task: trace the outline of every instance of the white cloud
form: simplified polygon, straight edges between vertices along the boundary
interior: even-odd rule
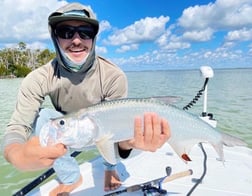
[[[166,45],[168,43],[169,39],[172,34],[172,33],[169,29],[167,30],[166,31],[166,32],[156,39],[156,43],[160,46],[161,46],[161,47]]]
[[[103,32],[104,31],[110,30],[112,28],[109,22],[110,21],[108,21],[103,20],[99,22],[99,33]]]
[[[231,48],[236,44],[234,42],[230,41],[226,41],[223,45],[222,48],[224,49]]]
[[[112,35],[108,37],[108,40],[106,40],[106,43],[112,45],[117,45],[128,44],[137,43],[145,41],[152,41],[165,32],[165,26],[168,21],[169,21],[169,17],[161,16],[159,18],[155,17],[147,17],[138,21],[137,21],[133,24],[120,30],[118,30]]]
[[[243,0],[239,1],[235,0],[218,0],[214,3],[210,3],[206,5],[198,5],[185,9],[179,19],[177,24],[173,24],[155,41],[159,46],[162,53],[175,53],[177,57],[169,61],[174,63],[178,62],[190,64],[190,63],[195,66],[203,63],[206,61],[212,62],[213,64],[227,62],[231,59],[235,59],[238,60],[241,55],[241,49],[238,53],[238,50],[234,51],[231,49],[234,49],[237,41],[247,41],[252,40],[252,29],[248,28],[252,26],[252,21],[250,16],[252,12],[252,0]],[[197,46],[197,53],[194,51],[193,42],[208,42],[210,47],[212,43],[217,43],[221,46],[215,50],[201,48]],[[221,40],[218,42],[212,40],[213,38]],[[225,39],[221,36],[226,33]],[[243,55],[247,55],[244,52],[243,50]],[[164,57],[165,55],[159,56]]]
[[[138,48],[138,44],[132,44],[128,45],[123,45],[118,49],[115,51],[121,53],[128,51],[137,50]]]
[[[236,42],[241,41],[248,41],[252,40],[252,22],[251,18],[252,8],[252,0],[217,0],[205,5],[198,5],[190,7],[184,10],[180,18],[172,20],[179,22],[172,24],[166,29],[167,24],[170,20],[170,16],[146,17],[141,19],[122,29],[117,29],[111,25],[109,21],[101,20],[99,35],[97,41],[96,50],[97,54],[111,54],[111,58],[116,55],[112,52],[128,52],[140,49],[148,44],[147,48],[149,52],[142,53],[137,57],[138,52],[126,58],[119,58],[114,60],[117,64],[134,65],[166,65],[169,63],[171,65],[188,65],[197,66],[201,64],[213,62],[214,65],[223,60],[236,59],[241,55],[241,51],[231,51],[238,48]],[[18,43],[21,41],[25,42],[29,48],[44,48],[46,43],[51,43],[48,31],[47,22],[48,15],[59,7],[66,3],[66,1],[54,0],[0,0],[0,27],[1,31],[0,36],[0,43],[5,46]],[[200,43],[194,48],[193,42],[207,42],[202,48]],[[247,50],[242,52],[252,55],[251,45]],[[218,48],[213,48],[213,43],[221,45]],[[99,40],[109,36],[105,41]],[[245,63],[249,64],[251,61],[247,60]],[[222,35],[226,35],[224,40]],[[209,44],[209,48],[205,46]]]
[[[172,42],[174,41],[171,41],[165,45],[162,49],[168,50],[172,50],[185,49],[190,47],[191,46],[190,43],[186,42],[178,41]]]
[[[228,32],[227,36],[224,38],[228,41],[245,41],[252,40],[252,29],[243,28],[241,29]]]
[[[66,3],[66,1],[48,0],[39,1],[37,0],[6,0],[4,1],[0,1],[0,16],[1,20],[0,27],[1,31],[0,38],[0,43],[18,43],[21,41],[28,43],[39,40],[44,40],[49,39],[49,36],[47,23],[47,19],[50,13],[55,10],[59,7]]]
[[[106,54],[108,52],[106,47],[101,47],[96,45],[96,48],[95,49],[97,54]]]
[[[187,29],[201,29],[210,28],[216,30],[221,30],[226,29],[224,30],[239,28],[243,27],[245,25],[252,25],[251,15],[252,11],[252,0],[218,0],[214,3],[210,3],[206,5],[190,7],[184,10],[182,16],[178,20],[179,25]]]
[[[184,36],[182,36],[184,40],[195,41],[207,41],[211,40],[213,34],[213,30],[209,28],[207,28],[203,30],[197,30],[187,31],[182,35]]]
[[[170,30],[167,30],[165,34],[161,35],[156,41],[156,42],[159,46],[161,50],[171,51],[172,52],[176,51],[180,49],[185,49],[190,47],[191,46],[189,42],[183,40],[182,37],[178,36],[174,34],[172,34]]]

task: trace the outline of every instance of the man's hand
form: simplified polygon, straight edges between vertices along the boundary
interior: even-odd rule
[[[155,113],[145,113],[143,123],[144,121],[144,125],[143,125],[141,117],[137,117],[135,118],[134,127],[134,138],[130,140],[124,141],[119,143],[119,146],[121,149],[128,150],[133,148],[142,150],[146,151],[150,151],[154,152],[155,151],[159,148],[169,139],[170,135],[170,129],[167,121],[164,119],[160,117]]]
[[[13,164],[15,167],[21,170],[26,171],[30,171],[42,169],[50,167],[53,164],[54,160],[61,156],[65,154],[67,150],[63,144],[58,144],[54,146],[50,146],[44,147],[41,146],[38,137],[34,136],[25,143],[23,144],[16,143],[8,145],[5,149],[4,153],[6,160]]]

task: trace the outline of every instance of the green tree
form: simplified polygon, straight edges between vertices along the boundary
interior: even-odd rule
[[[23,66],[16,66],[16,68],[14,72],[14,75],[17,77],[24,77],[31,72],[31,69],[29,67]]]
[[[28,73],[36,68],[45,64],[55,57],[55,52],[51,52],[51,51],[47,49],[41,50],[40,49],[34,50],[28,49],[26,43],[22,42],[19,42],[16,47],[12,48],[7,48],[0,50],[0,76],[9,75],[14,75],[17,77],[25,77]]]
[[[4,76],[7,75],[7,69],[4,67],[6,66],[0,65],[0,76]]]
[[[22,42],[19,42],[18,46],[19,50],[24,51],[26,48],[26,43]]]
[[[49,51],[51,50],[46,49],[41,52],[40,53],[37,58],[39,60],[37,60],[40,65],[42,65],[48,62],[56,56],[55,53],[51,52]]]

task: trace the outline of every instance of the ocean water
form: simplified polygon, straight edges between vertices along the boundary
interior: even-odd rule
[[[252,69],[225,69],[221,70],[214,70],[214,77],[209,80],[208,87],[208,97],[207,112],[212,113],[217,122],[217,128],[224,132],[230,133],[243,139],[247,142],[250,148],[252,148],[252,90],[251,86],[252,82]],[[174,104],[181,108],[189,103],[203,86],[204,82],[199,70],[175,70],[173,71],[157,71],[135,72],[126,72],[129,84],[129,97],[173,96],[178,96],[182,98]],[[1,153],[0,160],[0,195],[10,195],[14,193],[30,182],[36,177],[40,175],[43,171],[31,172],[20,172],[7,163]],[[0,139],[1,141],[6,126],[10,118],[14,108],[18,89],[22,79],[0,79]],[[203,96],[187,111],[200,115],[203,110]],[[78,159],[79,163],[86,161],[98,155],[97,151],[90,151],[81,155]],[[45,105],[51,108],[49,100],[46,100]]]

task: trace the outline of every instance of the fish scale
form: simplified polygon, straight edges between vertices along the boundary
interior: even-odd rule
[[[122,133],[121,130],[127,130],[127,138],[132,138],[132,134],[133,126],[133,121],[136,116],[141,116],[147,112],[154,112],[167,119],[169,123],[173,135],[175,139],[181,136],[182,138],[187,137],[191,138],[192,137],[209,138],[210,137],[214,139],[218,138],[218,136],[220,140],[220,134],[204,121],[192,114],[179,109],[172,105],[168,105],[158,101],[150,99],[124,99],[126,100],[112,101],[91,107],[86,110],[93,119],[94,117],[99,127],[102,127],[103,131],[101,131],[101,134],[107,133],[111,133],[117,136],[116,132]]]
[[[137,99],[122,99],[110,101],[106,101],[81,110],[79,112],[61,117],[53,120],[42,129],[41,134],[46,136],[46,132],[54,131],[58,133],[65,132],[67,136],[64,139],[64,133],[60,141],[55,141],[55,143],[60,142],[71,147],[75,147],[82,148],[86,146],[95,145],[105,160],[113,164],[116,162],[115,155],[113,151],[114,143],[130,139],[134,137],[134,120],[136,116],[143,116],[144,113],[149,112],[153,112],[166,119],[169,124],[171,132],[171,136],[167,141],[182,160],[186,161],[190,160],[188,155],[192,147],[196,144],[203,142],[210,142],[219,156],[220,160],[224,160],[223,149],[223,145],[231,146],[240,145],[246,145],[245,142],[238,138],[219,131],[215,128],[211,126],[197,116],[167,103],[156,98]],[[68,143],[69,137],[73,141]]]

